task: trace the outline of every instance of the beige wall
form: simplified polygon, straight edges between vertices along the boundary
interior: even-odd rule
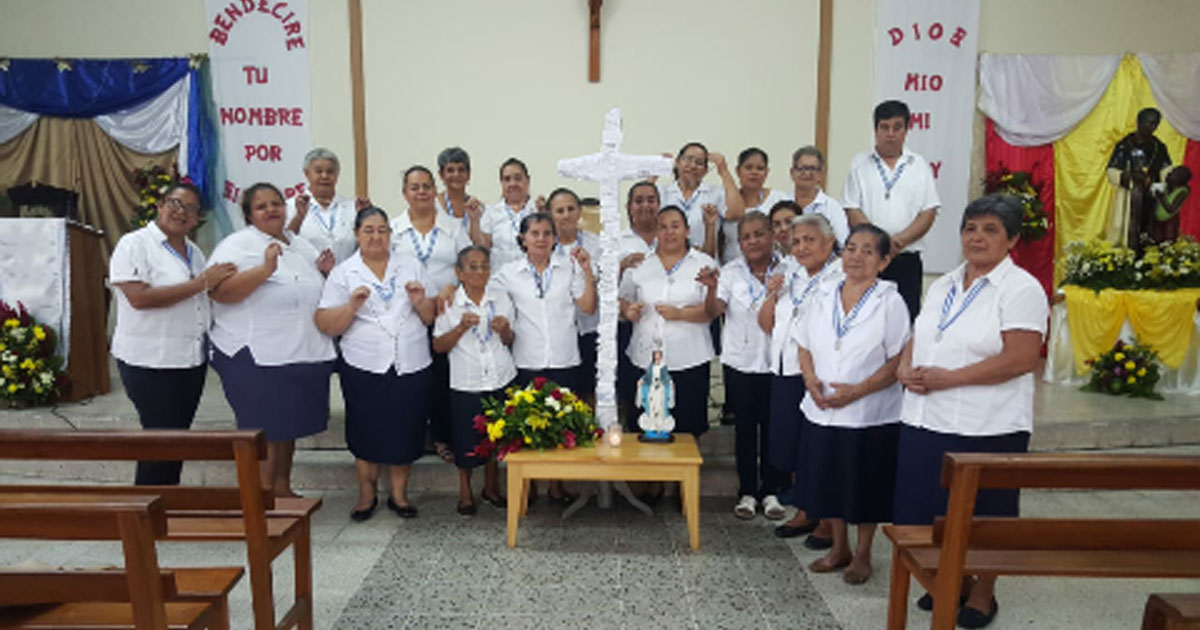
[[[774,157],[770,186],[786,187],[787,154],[813,137],[818,0],[608,0],[604,7],[601,84],[586,83],[586,4],[583,0],[459,1],[364,0],[370,175],[373,198],[390,209],[399,210],[399,170],[415,162],[431,164],[440,148],[457,143],[471,151],[476,171],[473,189],[488,201],[497,198],[496,166],[510,154],[527,159],[537,192],[562,183],[553,172],[557,158],[597,150],[603,110],[617,104],[625,110],[628,152],[674,151],[686,140],[699,139],[733,158],[741,148],[757,144]],[[204,0],[0,0],[0,56],[161,56],[207,51]],[[980,33],[981,51],[1078,54],[1138,51],[1196,50],[1195,26],[1200,23],[1200,1],[1176,0],[983,0]],[[874,0],[835,0],[835,12],[829,189],[838,194],[849,157],[871,145]],[[351,193],[354,171],[349,92],[347,14],[344,0],[310,0],[314,142],[335,149],[344,161],[342,192]],[[577,185],[581,193],[595,193],[588,185]]]

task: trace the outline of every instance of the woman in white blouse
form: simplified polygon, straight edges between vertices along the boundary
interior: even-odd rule
[[[207,368],[206,336],[211,315],[206,291],[217,286],[237,270],[232,264],[220,264],[206,269],[204,253],[186,236],[199,222],[202,198],[197,188],[188,182],[171,185],[158,203],[156,221],[121,237],[109,260],[109,280],[116,289],[117,319],[111,346],[127,395],[137,410],[142,427],[149,429],[186,429],[191,426],[203,390]],[[178,485],[182,466],[181,461],[138,462],[134,483],[141,485]]]
[[[579,389],[578,383],[580,359],[575,315],[577,311],[592,313],[596,310],[596,294],[591,259],[586,249],[577,247],[569,256],[554,255],[556,235],[554,220],[546,213],[536,212],[523,218],[518,229],[523,257],[505,264],[493,278],[495,289],[507,295],[515,310],[513,354],[518,371],[518,384],[523,386],[539,376],[575,391]],[[552,484],[549,493],[554,502],[570,502],[570,498],[562,488],[560,481]]]
[[[794,185],[793,192],[793,199],[805,214],[815,213],[823,215],[830,224],[838,243],[845,243],[849,233],[848,215],[839,201],[827,195],[822,189],[825,177],[826,165],[823,153],[814,146],[808,145],[798,149],[793,153],[790,174]]]
[[[801,210],[795,202],[788,200],[783,200],[772,205],[768,214],[773,232],[775,249],[779,254],[785,257],[785,261],[790,265],[793,252],[793,220],[801,214]]]
[[[422,267],[427,295],[449,295],[456,285],[455,266],[458,251],[471,243],[460,223],[446,213],[438,211],[436,201],[438,195],[433,175],[425,166],[413,165],[404,172],[402,194],[408,206],[408,210],[392,219],[392,253],[398,257],[413,260]],[[438,457],[449,463],[453,462],[453,454],[449,446],[451,440],[450,421],[449,366],[445,354],[434,354],[431,372],[431,391],[432,405],[429,418],[429,428]],[[432,340],[433,331],[430,325],[429,336]]]
[[[1019,238],[1023,208],[1011,197],[992,195],[973,201],[964,211],[960,229],[963,264],[932,283],[915,324],[912,342],[904,348],[897,376],[906,388],[902,407],[894,521],[899,524],[930,524],[946,510],[947,490],[940,485],[941,462],[946,452],[1027,452],[1033,424],[1034,375],[1043,337],[1047,330],[1048,306],[1045,293],[1034,277],[1013,263],[1008,254]],[[981,577],[965,586],[957,625],[976,629],[990,624],[998,608],[994,598],[995,576]],[[1019,495],[1017,490],[981,490],[975,502],[976,515],[1018,517]],[[932,610],[932,600],[927,594],[917,604],[922,608]]]
[[[558,188],[547,197],[547,211],[554,219],[557,238],[556,255],[571,257],[576,249],[582,248],[588,253],[590,260],[597,261],[600,253],[599,237],[593,233],[578,228],[583,213],[579,197],[571,189]],[[598,310],[588,314],[577,308],[576,319],[580,360],[577,392],[592,406],[595,402],[597,345],[599,316]]]
[[[692,244],[711,257],[718,256],[719,220],[737,221],[744,213],[744,202],[723,155],[715,152],[710,153],[704,145],[698,142],[689,142],[682,147],[675,158],[674,183],[659,186],[659,199],[661,207],[676,206],[684,213],[688,224],[696,230]],[[721,187],[715,187],[703,181],[708,172],[710,160],[715,167],[722,183]],[[736,256],[736,241],[729,253]]]
[[[739,153],[735,170],[740,184],[739,192],[744,204],[744,210],[746,214],[757,211],[765,215],[779,202],[789,198],[785,192],[764,187],[769,173],[768,156],[762,149],[752,146]],[[727,263],[741,255],[738,236],[739,224],[737,219],[727,219],[722,222],[724,244],[722,262]]]
[[[261,468],[263,485],[272,488],[276,496],[294,496],[289,483],[296,439],[324,431],[328,420],[329,378],[334,366],[335,351],[331,339],[316,328],[313,317],[321,295],[325,275],[333,267],[333,256],[328,251],[320,253],[306,240],[285,229],[286,208],[280,191],[271,184],[259,183],[246,188],[241,201],[247,227],[226,237],[216,246],[208,266],[231,262],[239,271],[209,292],[213,301],[211,337],[213,366],[220,376],[227,400],[233,408],[239,429],[264,429],[268,442],[267,463]]]
[[[786,511],[776,496],[782,484],[783,476],[768,460],[767,451],[771,440],[768,429],[771,374],[769,359],[770,337],[758,324],[758,313],[767,295],[768,277],[778,271],[778,257],[774,254],[769,220],[765,214],[755,211],[744,216],[738,223],[738,234],[742,255],[723,266],[717,284],[716,309],[707,314],[712,317],[724,316],[721,359],[727,401],[735,415],[735,451],[740,497],[734,509],[735,515],[743,519],[753,518],[760,502],[765,516],[773,520],[781,519]],[[706,283],[712,283],[711,277],[706,277]]]
[[[287,229],[304,238],[320,252],[330,251],[336,262],[341,262],[352,254],[356,246],[353,230],[355,215],[358,209],[370,205],[370,201],[344,198],[336,194],[336,187],[340,171],[340,163],[335,153],[325,148],[314,148],[305,155],[303,172],[308,183],[307,191],[293,196],[287,200]]]
[[[495,507],[506,507],[506,502],[499,492],[497,463],[494,456],[480,456],[475,452],[483,439],[474,421],[482,412],[482,400],[489,397],[500,400],[505,398],[504,389],[514,382],[517,372],[509,347],[515,341],[511,325],[514,315],[512,304],[507,295],[490,287],[491,270],[489,252],[485,247],[472,245],[459,251],[457,272],[460,283],[448,308],[437,318],[433,348],[437,353],[448,353],[450,363],[451,423],[455,461],[460,473],[460,496],[457,511],[464,515],[473,515],[477,511],[471,484],[471,471],[482,463],[484,467],[484,488],[480,496]]]
[[[829,519],[834,543],[828,553],[808,566],[812,572],[830,572],[844,567],[843,581],[857,586],[871,577],[871,546],[878,523],[891,521],[901,392],[894,373],[910,331],[906,307],[894,284],[877,278],[890,259],[890,236],[874,225],[861,223],[852,230],[842,256],[844,279],[819,296],[795,330],[799,360],[808,394],[800,405],[807,419],[804,431],[805,470],[803,496],[808,518]],[[858,536],[853,550],[849,544],[847,523],[857,524]]]
[[[487,207],[478,223],[471,222],[469,235],[472,243],[490,248],[494,267],[498,269],[510,262],[524,258],[523,251],[518,243],[521,222],[523,218],[534,212],[542,212],[546,201],[541,197],[534,199],[530,194],[530,179],[528,170],[524,162],[515,157],[510,157],[500,166],[500,180],[502,191],[502,199],[496,203]]]
[[[770,391],[770,447],[768,457],[772,466],[793,475],[791,503],[798,508],[793,518],[775,529],[776,536],[788,538],[814,532],[805,542],[806,548],[827,549],[831,542],[828,532],[817,529],[818,520],[807,517],[803,502],[804,476],[802,433],[805,419],[799,407],[804,395],[804,379],[800,371],[798,346],[792,333],[795,325],[803,321],[805,314],[823,293],[843,279],[841,261],[836,255],[836,243],[830,223],[821,214],[795,216],[792,238],[791,265],[782,273],[771,276],[767,282],[768,293],[758,313],[758,325],[771,336],[769,359],[772,376]],[[784,200],[773,209],[773,214],[791,214],[798,210],[794,202]],[[786,213],[780,210],[790,208]]]
[[[623,318],[633,323],[633,332],[627,353],[634,366],[641,372],[645,371],[655,350],[662,350],[677,393],[673,415],[676,421],[676,431],[700,436],[708,430],[707,406],[710,364],[714,351],[708,325],[712,319],[710,312],[716,309],[716,263],[711,257],[692,248],[688,241],[688,220],[682,209],[676,206],[665,206],[659,213],[657,248],[642,264],[625,272],[620,284],[620,311]],[[633,401],[629,401],[628,408],[634,409]]]
[[[442,180],[444,191],[437,199],[437,204],[444,213],[458,221],[464,233],[469,235],[472,222],[479,223],[484,207],[479,199],[468,194],[465,189],[470,180],[471,169],[469,154],[460,147],[450,147],[440,152],[437,157],[438,176]]]
[[[359,211],[354,228],[360,251],[334,269],[326,282],[315,318],[318,329],[332,337],[338,337],[342,356],[339,371],[346,412],[346,442],[355,459],[360,496],[350,515],[353,521],[369,519],[377,505],[376,491],[380,465],[388,464],[391,494],[386,505],[404,519],[417,516],[417,509],[408,502],[407,485],[411,463],[421,456],[424,445],[425,426],[430,404],[430,357],[426,326],[433,321],[434,303],[425,294],[424,269],[416,260],[390,254],[391,233],[385,212],[373,207]]]

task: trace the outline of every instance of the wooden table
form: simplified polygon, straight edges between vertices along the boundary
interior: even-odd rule
[[[530,479],[614,481],[678,481],[681,485],[683,509],[688,529],[690,546],[694,550],[699,549],[699,469],[703,461],[693,435],[676,433],[675,442],[668,444],[651,444],[638,442],[636,436],[628,435],[621,445],[613,447],[604,442],[594,446],[550,451],[523,450],[506,456],[508,485],[507,542],[509,547],[516,547],[519,518],[527,513]]]

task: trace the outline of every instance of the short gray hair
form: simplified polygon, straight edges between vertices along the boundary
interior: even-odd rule
[[[828,219],[823,215],[815,213],[806,213],[796,216],[792,221],[792,228],[803,226],[811,226],[816,227],[819,233],[828,240],[835,240],[835,235],[832,226]]]
[[[439,153],[436,160],[439,173],[445,170],[448,165],[452,163],[462,164],[467,171],[471,171],[469,154],[460,147],[451,147],[443,150]]]
[[[960,226],[960,233],[964,230],[967,220],[984,216],[994,216],[1000,221],[1005,230],[1007,238],[1011,239],[1020,235],[1024,212],[1024,208],[1020,201],[1014,196],[1000,193],[993,193],[972,201],[964,210]]]
[[[307,170],[316,160],[327,160],[333,163],[335,168],[340,174],[340,162],[336,154],[328,148],[318,147],[309,151],[304,158],[304,169]]]
[[[812,145],[806,145],[796,150],[792,155],[792,161],[791,166],[795,167],[796,162],[802,157],[807,156],[814,157],[818,160],[820,168],[824,170],[826,163],[823,153],[816,147]]]

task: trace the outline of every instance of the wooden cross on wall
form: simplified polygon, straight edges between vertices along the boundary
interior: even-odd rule
[[[603,0],[588,0],[589,8],[589,71],[588,76],[589,82],[595,83],[600,81],[600,11]]]

